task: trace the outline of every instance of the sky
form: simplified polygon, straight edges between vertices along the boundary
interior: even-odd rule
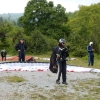
[[[26,8],[27,3],[29,0],[0,0],[0,14],[5,13],[23,13],[24,11],[25,6]],[[78,10],[78,6],[81,5],[83,5],[90,6],[91,4],[100,3],[100,0],[46,0],[49,1],[53,1],[53,2],[56,7],[57,4],[61,4],[65,9],[66,7],[66,12],[73,12],[77,10]]]

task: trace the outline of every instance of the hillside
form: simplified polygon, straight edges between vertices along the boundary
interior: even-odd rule
[[[19,17],[20,17],[24,14],[22,13],[2,13],[4,14],[0,14],[0,18],[1,16],[2,18],[7,20],[10,21],[17,21]]]

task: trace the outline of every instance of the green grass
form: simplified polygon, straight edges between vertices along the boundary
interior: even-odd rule
[[[87,59],[81,58],[77,58],[76,56],[76,60],[71,60],[67,61],[67,64],[72,65],[84,67],[88,67],[88,61]],[[93,66],[89,66],[89,67],[93,68],[97,68],[100,69],[100,63],[99,59],[95,58],[94,61],[94,65]]]
[[[24,97],[25,96],[21,93],[14,92],[13,94],[15,98],[16,97],[20,99]]]
[[[11,82],[22,82],[26,80],[22,77],[16,76],[9,76],[5,78],[8,80],[6,81]]]
[[[2,76],[4,77],[0,77],[0,82],[5,82],[3,81],[12,82],[19,82],[17,83],[22,82],[26,81],[23,77],[19,76]]]
[[[45,54],[29,54],[30,56],[42,58],[50,58],[52,52],[49,52]]]
[[[31,94],[30,99],[33,100],[37,100],[38,97],[38,100],[47,100],[45,96],[43,94],[35,93],[33,94]]]

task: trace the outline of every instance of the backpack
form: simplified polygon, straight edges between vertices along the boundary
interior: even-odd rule
[[[58,71],[57,59],[57,55],[56,54],[58,50],[58,47],[54,47],[52,51],[52,53],[50,59],[50,64],[49,68],[52,73],[57,73]]]

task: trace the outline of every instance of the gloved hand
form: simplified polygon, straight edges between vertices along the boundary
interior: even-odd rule
[[[56,54],[58,59],[59,57],[60,59],[60,54]]]

